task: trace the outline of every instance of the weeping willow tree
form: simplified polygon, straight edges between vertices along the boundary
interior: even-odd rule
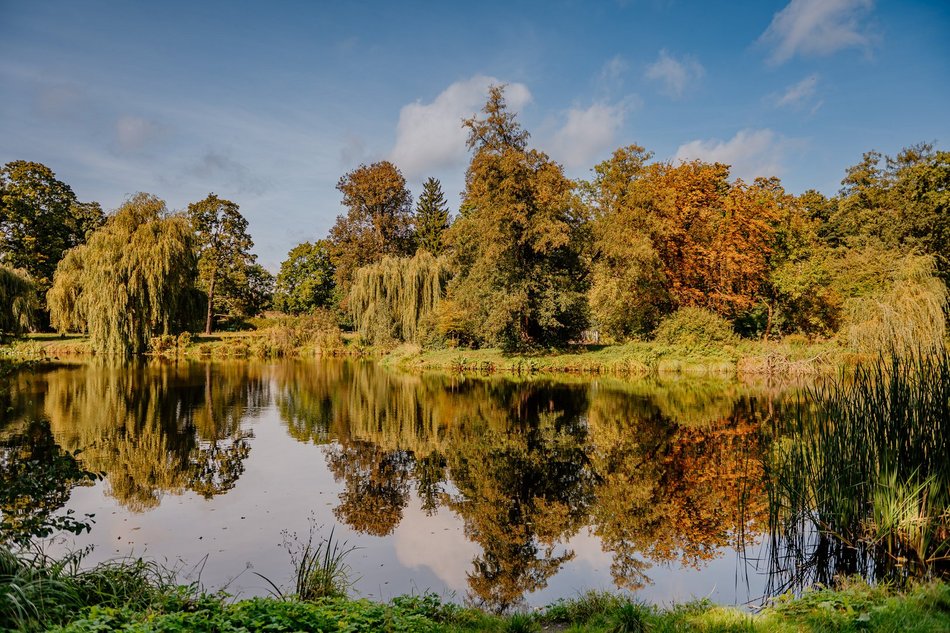
[[[935,261],[932,256],[907,255],[894,262],[888,282],[883,289],[868,296],[852,299],[848,305],[847,337],[851,346],[859,351],[872,352],[889,349],[898,352],[942,349],[947,334],[946,325],[949,298],[947,287],[938,276]]]
[[[386,344],[394,341],[420,342],[434,316],[435,309],[443,297],[445,286],[448,280],[448,272],[443,262],[427,252],[421,251],[411,258],[386,257],[377,263],[357,269],[349,294],[348,304],[352,318],[362,337],[375,344]]]
[[[37,301],[35,284],[25,272],[0,265],[0,338],[5,334],[20,335],[32,327],[34,320],[34,314],[38,306]]]
[[[88,331],[94,351],[102,355],[127,356],[144,352],[151,337],[182,330],[199,308],[195,288],[197,270],[191,230],[186,218],[168,212],[163,201],[149,194],[139,193],[132,197],[111,216],[104,226],[91,235],[87,243],[70,251],[57,268],[52,287],[47,296],[52,324],[60,331]]]

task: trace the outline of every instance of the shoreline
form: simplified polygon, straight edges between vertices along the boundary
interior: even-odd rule
[[[305,345],[273,352],[259,331],[243,331],[190,336],[181,347],[173,343],[159,351],[143,354],[145,358],[204,360],[345,357],[371,358],[388,367],[408,371],[435,371],[510,375],[555,374],[641,376],[656,374],[763,376],[787,377],[827,375],[855,365],[864,358],[833,342],[796,343],[746,340],[734,345],[685,347],[646,342],[579,346],[573,349],[531,354],[507,354],[496,348],[475,349],[459,348],[428,349],[406,344],[387,350],[360,346],[353,335],[345,335],[331,348]],[[12,361],[50,361],[94,356],[85,337],[39,334],[0,346],[0,358]]]

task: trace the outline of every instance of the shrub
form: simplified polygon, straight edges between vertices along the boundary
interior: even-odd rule
[[[701,308],[687,307],[681,308],[661,322],[656,331],[655,340],[662,344],[693,348],[719,344],[731,344],[736,342],[736,336],[729,322],[712,312]]]

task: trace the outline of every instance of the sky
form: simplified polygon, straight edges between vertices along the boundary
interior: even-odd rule
[[[274,273],[294,244],[324,237],[341,209],[338,178],[361,164],[390,159],[402,170],[414,195],[429,175],[440,179],[453,212],[458,206],[468,158],[461,120],[478,112],[492,83],[505,83],[509,105],[532,136],[530,143],[561,163],[571,178],[584,178],[617,147],[635,143],[653,151],[658,160],[704,159],[732,164],[732,176],[778,175],[793,194],[812,188],[834,195],[846,170],[871,148],[890,154],[922,140],[950,150],[950,2],[847,0],[692,2],[681,0],[413,2],[29,2],[0,0],[0,161],[29,160],[46,164],[85,201],[97,201],[110,211],[138,190],[158,195],[175,211],[214,192],[241,205],[262,264]]]

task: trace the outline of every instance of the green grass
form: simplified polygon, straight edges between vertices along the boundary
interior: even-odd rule
[[[202,593],[196,585],[176,586],[173,572],[149,561],[127,559],[82,569],[80,555],[54,560],[33,549],[15,552],[5,548],[0,549],[0,630],[35,631],[47,630],[75,633],[110,631],[158,632],[319,631],[349,633],[385,631],[423,632],[496,632],[585,631],[608,633],[750,631],[900,631],[933,632],[950,630],[950,584],[936,582],[909,584],[899,590],[887,585],[873,587],[858,579],[841,581],[837,589],[818,588],[797,597],[785,595],[755,614],[702,601],[664,608],[641,604],[626,597],[604,592],[589,592],[570,600],[563,600],[539,611],[497,615],[447,602],[432,594],[401,596],[385,604],[339,596],[323,596],[304,601],[299,595],[235,600],[222,593]]]
[[[208,336],[198,334],[191,336],[184,348],[163,349],[159,355],[202,359],[340,356],[377,356],[387,365],[410,370],[434,369],[458,372],[496,372],[516,374],[555,373],[639,375],[654,373],[774,375],[797,375],[823,373],[854,362],[854,356],[834,342],[808,342],[792,336],[782,341],[737,340],[731,343],[697,343],[673,345],[650,341],[636,341],[622,344],[578,346],[572,349],[532,354],[505,354],[499,349],[475,349],[453,348],[424,350],[414,345],[403,345],[389,351],[363,345],[355,334],[345,333],[334,339],[320,342],[302,341],[292,327],[282,326],[279,321],[262,321],[258,330],[214,333]],[[37,334],[0,347],[0,356],[23,359],[48,359],[92,355],[88,340],[81,337]]]
[[[770,342],[743,340],[734,344],[683,346],[644,341],[613,345],[589,345],[566,351],[527,355],[508,355],[497,349],[472,349],[451,348],[436,350],[423,350],[416,346],[407,345],[396,348],[383,358],[383,363],[404,369],[417,370],[435,369],[462,372],[499,372],[519,374],[545,373],[612,374],[642,375],[654,372],[700,374],[793,375],[828,372],[853,361],[844,349],[833,343]]]
[[[537,612],[497,616],[443,602],[433,595],[399,597],[386,604],[340,598],[323,598],[308,602],[259,598],[230,603],[220,598],[207,596],[176,605],[167,601],[165,610],[141,610],[119,607],[92,607],[80,618],[57,630],[72,633],[88,633],[100,631],[172,632],[189,631],[333,631],[357,633],[383,631],[429,632],[494,632],[583,631],[608,633],[717,632],[903,631],[935,633],[950,630],[950,585],[933,583],[918,585],[900,594],[885,587],[873,588],[858,581],[836,591],[823,589],[805,593],[801,598],[784,598],[755,614],[702,601],[661,609],[632,602],[609,594],[591,593]]]

